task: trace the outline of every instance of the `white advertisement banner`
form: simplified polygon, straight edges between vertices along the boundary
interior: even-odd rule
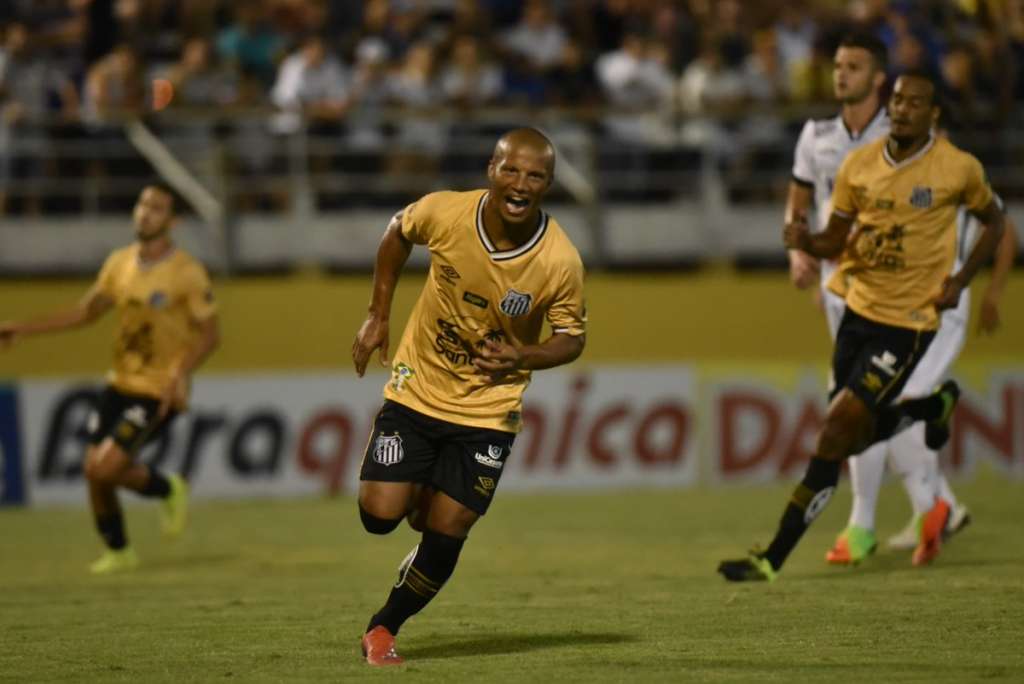
[[[682,365],[607,367],[536,373],[523,409],[524,425],[502,474],[501,491],[633,487],[683,487],[698,484],[758,483],[800,477],[812,450],[826,410],[823,370],[811,367],[753,365],[734,369]],[[184,473],[198,498],[313,495],[356,491],[360,462],[381,397],[382,376],[280,374],[200,377],[195,384],[191,409],[175,421],[172,431],[144,451],[140,458],[164,469]],[[92,383],[65,380],[25,382],[0,388],[0,504],[82,502],[85,495],[81,471],[85,442],[84,424],[101,387]],[[964,394],[953,419],[953,436],[943,455],[945,469],[970,473],[979,462],[988,462],[1009,476],[1024,477],[1024,368],[978,369],[963,376]]]
[[[380,406],[384,375],[361,379],[340,374],[200,377],[195,383],[191,409],[177,419],[165,438],[148,447],[139,458],[164,469],[185,474],[196,497],[288,496],[356,491],[359,466],[375,414]],[[695,420],[689,400],[696,392],[691,369],[682,367],[609,369],[578,374],[558,371],[536,374],[523,410],[524,424],[501,478],[501,490],[590,488],[616,486],[684,486],[697,481]],[[81,470],[85,443],[84,425],[100,388],[96,385],[59,382],[27,382],[20,385],[26,491],[29,502],[43,504],[81,501],[84,494]]]

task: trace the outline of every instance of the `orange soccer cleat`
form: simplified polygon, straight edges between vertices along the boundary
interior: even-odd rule
[[[368,664],[375,666],[397,665],[403,663],[403,659],[395,653],[395,638],[385,626],[378,625],[365,634],[362,639],[362,652]]]
[[[937,497],[934,506],[920,519],[919,542],[912,555],[912,564],[917,567],[930,563],[938,554],[941,548],[943,533],[945,529],[951,512],[950,507],[943,499]]]

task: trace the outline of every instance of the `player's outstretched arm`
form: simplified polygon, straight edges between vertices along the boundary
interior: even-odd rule
[[[791,249],[788,252],[791,282],[799,289],[806,289],[816,282],[820,273],[820,265],[817,259],[802,251]],[[789,226],[795,224],[807,224],[807,215],[812,199],[811,188],[791,180],[788,189],[784,220],[784,226]]]
[[[810,233],[806,222],[787,223],[783,235],[785,245],[791,249],[801,250],[814,257],[833,259],[838,257],[845,247],[850,230],[853,224],[853,218],[837,212],[833,212],[824,231],[816,234]]]
[[[93,286],[75,306],[69,309],[22,321],[14,321],[0,322],[0,348],[5,348],[11,344],[16,337],[62,331],[94,322],[113,306],[113,301],[99,290],[98,286]]]
[[[199,332],[197,341],[192,347],[187,349],[173,370],[172,377],[163,390],[158,411],[161,417],[165,416],[178,398],[185,396],[188,380],[191,376],[205,361],[220,344],[220,329],[218,316],[214,314],[196,323]]]
[[[555,333],[542,343],[517,347],[508,344],[488,342],[472,362],[479,372],[497,380],[509,373],[519,370],[542,370],[570,363],[580,356],[585,346],[585,335],[571,335],[564,333]]]
[[[994,198],[982,211],[975,214],[981,224],[982,232],[966,261],[958,272],[946,278],[939,295],[935,301],[935,306],[940,310],[957,307],[962,289],[968,286],[976,273],[992,256],[1005,231],[1005,215]]]
[[[995,261],[990,280],[983,296],[979,321],[979,333],[991,334],[1000,326],[999,304],[1017,253],[1016,225],[1008,214],[1004,214],[1004,230],[1002,238],[996,248]]]
[[[371,354],[376,349],[380,350],[379,356],[382,367],[388,367],[389,339],[389,321],[394,292],[402,269],[412,251],[412,243],[403,236],[401,231],[403,212],[400,211],[393,217],[386,230],[379,246],[374,270],[373,289],[367,318],[359,329],[352,347],[352,356],[355,369],[359,377],[363,376]]]

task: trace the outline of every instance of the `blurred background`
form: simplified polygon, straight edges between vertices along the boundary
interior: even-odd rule
[[[348,491],[384,375],[357,382],[347,365],[347,349],[365,311],[376,244],[392,212],[430,190],[479,188],[496,137],[512,126],[535,125],[553,137],[560,157],[548,209],[570,233],[587,263],[590,334],[585,358],[571,369],[539,374],[530,391],[521,462],[508,471],[502,487],[668,485],[768,480],[800,473],[822,413],[829,344],[823,319],[810,294],[791,288],[779,237],[796,136],[807,117],[835,116],[831,93],[831,58],[841,37],[855,27],[874,31],[889,46],[892,71],[924,67],[940,79],[947,127],[956,143],[978,156],[1020,227],[1024,215],[1024,0],[4,0],[0,16],[0,318],[26,316],[76,300],[109,251],[131,240],[129,211],[144,182],[161,179],[185,199],[178,240],[215,273],[226,338],[196,384],[194,412],[180,420],[173,436],[150,455],[192,475],[198,493],[214,496]],[[81,425],[110,349],[110,321],[88,331],[25,341],[0,357],[0,433],[4,463],[0,501],[80,501]],[[1024,333],[1019,303],[1024,283],[1018,268],[1002,300],[1003,328],[990,338],[971,335],[957,372],[970,387],[949,457],[950,469],[967,473],[982,461],[1017,475],[1024,473]],[[419,289],[428,255],[417,249],[397,299],[395,320],[403,320]]]

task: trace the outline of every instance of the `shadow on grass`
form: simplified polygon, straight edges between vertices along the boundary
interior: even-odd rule
[[[550,633],[532,634],[496,634],[485,636],[462,638],[443,638],[434,643],[418,647],[403,647],[400,654],[409,659],[416,659],[472,657],[518,653],[567,647],[620,644],[637,641],[637,637],[629,634],[608,632],[576,632]]]
[[[201,553],[184,555],[177,557],[168,557],[149,559],[144,559],[142,567],[147,570],[162,570],[186,568],[198,568],[222,566],[239,560],[242,556],[236,553]]]
[[[1018,558],[1011,557],[969,558],[958,559],[952,558],[938,559],[932,564],[921,567],[912,566],[909,555],[904,559],[880,559],[874,562],[869,560],[855,567],[834,567],[826,568],[819,572],[798,575],[800,580],[820,580],[853,579],[859,576],[888,574],[895,575],[940,571],[946,568],[971,568],[991,566],[1011,567],[1020,562]]]

